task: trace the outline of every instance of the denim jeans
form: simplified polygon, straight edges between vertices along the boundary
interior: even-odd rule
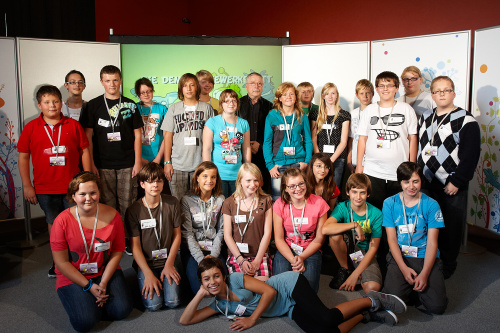
[[[272,197],[273,201],[276,201],[281,195],[281,177],[277,178],[271,178],[272,193]],[[300,167],[300,163],[293,163],[295,164],[283,165],[278,168],[278,172],[281,174],[287,169],[293,167]]]
[[[319,281],[321,272],[322,258],[321,253],[318,251],[312,255],[305,260],[304,261],[305,271],[302,273],[309,283],[313,290],[317,293],[319,289]],[[287,271],[291,271],[292,269],[290,262],[278,251],[277,251],[274,258],[273,265],[273,276]]]
[[[41,208],[44,212],[46,217],[46,221],[48,224],[52,224],[57,216],[63,211],[71,206],[66,199],[66,194],[37,194],[36,196],[38,201]]]
[[[132,300],[125,282],[124,276],[121,270],[117,269],[107,284],[106,293],[110,296],[103,307],[99,307],[94,296],[88,291],[83,291],[82,287],[74,283],[57,289],[58,295],[69,317],[71,324],[76,331],[83,332],[90,331],[105,313],[107,319],[116,320],[120,320],[126,318],[132,310]],[[94,283],[99,284],[101,280],[102,276],[100,276],[92,279]]]
[[[345,166],[346,162],[346,160],[342,158],[337,158],[333,164],[333,172],[334,180],[338,188],[342,190],[340,191],[343,192],[343,190],[341,189],[342,185],[342,179]]]
[[[235,180],[222,180],[222,192],[225,198],[227,198],[231,196],[235,191],[236,189],[236,185]]]
[[[168,279],[165,277],[162,283],[163,290],[160,290],[160,298],[154,290],[152,294],[152,299],[149,298],[149,295],[142,295],[141,300],[142,298],[143,305],[150,311],[156,311],[160,309],[164,303],[166,307],[171,308],[176,308],[179,304],[180,286],[176,284],[173,280],[171,286],[168,282]],[[140,269],[137,275],[140,292],[142,292],[144,286],[145,278],[144,273]],[[156,278],[161,281],[160,277],[163,269],[161,268],[151,269]]]

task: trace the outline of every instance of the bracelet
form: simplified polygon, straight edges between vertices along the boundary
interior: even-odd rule
[[[93,284],[93,283],[92,279],[89,279],[89,281],[87,285],[82,288],[84,292],[85,291],[89,291],[91,287]]]
[[[238,259],[238,258],[242,256],[241,254],[235,258],[236,263]]]
[[[164,161],[164,165],[171,164],[172,164],[172,161],[168,160],[170,161]]]

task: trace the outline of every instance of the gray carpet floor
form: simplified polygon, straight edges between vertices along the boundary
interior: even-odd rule
[[[399,325],[392,327],[376,323],[358,324],[351,332],[500,332],[500,256],[488,251],[475,255],[460,255],[458,269],[454,276],[446,282],[449,305],[445,315],[430,315],[410,306],[407,313],[398,315]],[[49,244],[34,249],[21,251],[4,247],[0,248],[0,332],[72,332],[72,328],[55,290],[55,279],[47,279],[47,272],[51,262]],[[155,313],[145,312],[135,308],[127,320],[116,322],[102,321],[94,331],[119,332],[165,332],[229,332],[229,322],[222,316],[212,318],[202,323],[186,327],[181,326],[178,322],[183,308],[173,310],[162,310]],[[360,297],[358,292],[333,291],[328,286],[331,276],[321,275],[319,296],[327,306],[332,307],[339,303]],[[297,332],[301,331],[293,321],[287,318],[261,319],[249,332]],[[132,258],[124,254],[121,264],[128,281],[132,281],[135,273],[131,267]]]

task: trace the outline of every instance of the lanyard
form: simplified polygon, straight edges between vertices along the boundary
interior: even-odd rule
[[[437,132],[445,120],[451,113],[454,109],[455,107],[453,104],[453,108],[446,115],[441,121],[437,126],[435,130],[433,129],[431,140],[431,146],[433,146],[433,143],[436,132]],[[432,128],[433,126],[435,117],[437,113],[437,108],[435,113],[434,111],[431,124]]]
[[[226,316],[226,318],[233,320],[235,316],[234,315],[228,316],[228,312],[229,296],[229,288],[226,284],[227,292],[226,303],[225,312],[224,312],[220,309],[218,305],[217,298],[215,295],[214,299],[215,297],[215,303],[218,310],[220,312],[224,315]]]
[[[330,128],[330,132],[329,133],[328,128],[326,128],[327,136],[328,145],[330,145],[330,137],[333,132],[334,126],[335,116],[334,114]],[[326,123],[328,124],[327,119],[328,119],[328,115],[327,113]],[[336,109],[336,113],[338,112]]]
[[[252,200],[252,204],[251,202],[249,217],[247,223],[242,233],[240,226],[238,225],[241,223],[236,223],[238,227],[239,232],[241,237],[241,242],[243,242],[243,238],[245,233],[246,233],[247,228],[252,221],[252,214],[255,201],[255,195],[253,199]],[[239,212],[240,202],[242,200],[239,200],[237,204],[237,216],[239,216]],[[238,218],[239,220],[239,217]]]
[[[354,221],[353,217],[352,202],[350,206],[350,211],[351,223],[355,222]],[[366,207],[365,218],[365,223],[368,223],[368,206],[365,202]],[[352,229],[352,236],[355,242],[355,247],[359,242],[359,240],[356,240],[354,233],[354,229]]]
[[[289,204],[291,220],[292,220],[292,225],[294,232],[294,236],[297,243],[297,236],[300,236],[301,240],[302,239],[306,238],[300,233],[303,222],[303,219],[305,210],[307,203],[307,199],[306,201],[303,208],[302,209],[302,213],[299,226],[298,229],[295,223],[292,211],[292,205],[291,203]]]
[[[385,127],[385,129],[383,129],[383,134],[382,139],[384,139],[385,140],[387,128],[388,128],[388,123],[389,125],[390,121],[394,108],[394,107],[396,104],[396,102],[394,102],[392,107],[388,118]],[[378,109],[379,121],[382,121],[381,127],[383,128],[383,124],[384,126],[380,112],[380,104],[378,104]]]
[[[290,129],[288,129],[288,125],[286,121],[286,118],[283,114],[283,118],[285,126],[285,131],[287,136],[289,147],[291,144],[291,135],[292,135],[291,131],[292,131],[295,118],[295,112],[294,110],[292,117],[292,122],[290,126]]]
[[[86,240],[78,212],[78,207],[75,207],[76,215],[77,219],[80,229],[83,240],[84,245],[87,259],[87,264],[89,261],[90,249],[88,248]],[[93,245],[95,236],[96,229],[98,218],[98,210],[99,205],[97,205],[95,219],[91,241],[91,246]]]
[[[108,107],[107,101],[105,95],[103,95],[104,100],[108,113],[109,117],[110,115],[110,120],[112,128],[112,132],[114,133],[115,132],[114,128],[115,124],[116,123],[119,116],[119,112],[113,122],[113,118],[110,112],[109,105]],[[119,103],[119,107],[121,107],[121,96],[120,94]]]
[[[238,117],[236,117],[236,122],[232,131],[232,139],[229,135],[229,132],[228,127],[224,118],[222,114],[221,117],[223,121],[224,125],[224,129],[228,132],[229,142],[230,152],[233,152],[233,140],[235,136],[235,130],[236,132],[238,131],[237,127]]]
[[[409,242],[408,246],[411,246],[412,237],[416,229],[416,227],[418,223],[418,214],[419,208],[421,201],[421,192],[419,195],[419,199],[416,213],[415,222],[411,232],[410,231],[408,227],[408,225],[406,213],[405,204],[403,195],[401,195],[403,211],[404,215],[404,222],[408,232],[409,236]]]
[[[413,105],[417,102],[418,98],[422,92],[422,90],[420,89],[418,94],[414,101],[410,104],[409,102],[409,105],[413,107]],[[404,98],[405,103],[407,102],[406,99],[407,97],[405,93]]]
[[[154,101],[150,108],[149,112],[147,116],[146,122],[144,122],[143,114],[142,109],[143,111],[143,107],[139,104],[140,111],[142,122],[143,120],[143,134],[146,139],[147,127],[152,111],[154,103]],[[151,142],[151,138],[148,136],[147,138],[149,142]]]
[[[186,106],[183,101],[183,110],[186,121],[185,122],[185,126],[188,128],[189,132],[189,137],[191,137],[191,127],[189,125],[189,118],[187,113],[186,112]],[[196,111],[198,107],[198,102],[195,106],[195,110],[192,112],[195,112]],[[193,113],[193,121],[195,117],[195,116]]]
[[[207,212],[205,202],[202,201],[200,197],[199,201],[200,199],[199,205],[200,203],[200,211],[202,212],[203,218],[202,222],[202,226],[205,236],[207,236],[207,233],[210,228],[210,224],[211,220],[211,217],[209,222],[208,220],[207,215],[208,212],[211,215],[213,209],[214,201],[213,195],[210,199],[210,208]],[[205,224],[207,225],[205,228]],[[202,204],[203,202],[203,206]]]
[[[46,133],[50,140],[52,144],[52,146],[56,148],[56,158],[58,157],[60,142],[62,126],[62,123],[59,127],[58,139],[57,146],[54,144],[53,140],[48,131],[46,124],[44,127]]]
[[[163,214],[162,207],[162,201],[160,197],[160,225],[159,223],[160,229],[160,236],[158,236],[158,231],[157,233],[156,224],[154,230],[155,230],[155,234],[158,242],[158,248],[161,249],[160,238],[161,240],[162,228],[162,212]],[[143,202],[147,209],[149,213],[151,219],[154,219],[148,204],[147,203],[144,197],[143,198]]]

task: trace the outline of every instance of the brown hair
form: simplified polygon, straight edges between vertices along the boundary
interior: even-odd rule
[[[276,91],[274,100],[273,101],[273,108],[276,109],[283,115],[283,110],[281,101],[278,99],[289,89],[293,89],[295,94],[296,98],[294,105],[294,110],[296,113],[296,117],[299,123],[302,123],[302,118],[304,114],[304,112],[300,106],[299,104],[300,100],[299,96],[298,91],[292,83],[288,82],[284,82],[279,85]]]
[[[92,172],[88,171],[84,171],[75,175],[68,185],[68,189],[66,198],[69,203],[74,203],[73,196],[76,192],[78,192],[80,184],[90,182],[94,182],[97,186],[100,193],[101,191],[101,183],[99,178]]]
[[[140,89],[142,85],[144,85],[152,89],[153,93],[154,91],[154,87],[152,83],[148,78],[142,77],[136,81],[134,87],[135,91],[135,95],[140,99]]]
[[[218,268],[223,276],[224,281],[226,277],[226,273],[223,265],[220,259],[218,258],[211,257],[207,257],[202,260],[199,264],[197,270],[197,275],[200,282],[201,280],[201,274],[204,272],[213,268]]]
[[[183,89],[184,85],[188,82],[186,81],[192,80],[195,82],[196,88],[196,100],[199,100],[201,89],[199,82],[197,78],[194,74],[190,73],[186,73],[180,77],[178,84],[178,96],[179,100],[183,101],[184,100]]]
[[[347,196],[351,188],[361,189],[366,188],[367,194],[368,195],[372,194],[371,193],[371,182],[368,176],[362,173],[355,173],[350,175],[346,183],[346,190]]]
[[[334,193],[337,186],[335,182],[333,173],[334,171],[332,163],[330,158],[327,154],[323,153],[315,153],[312,157],[309,163],[306,173],[306,181],[310,187],[313,193],[317,184],[316,179],[313,172],[313,167],[314,163],[318,160],[324,163],[329,169],[328,173],[325,177],[323,181],[323,191],[321,197],[328,203]]]
[[[234,194],[234,198],[237,199],[237,198],[242,199],[244,198],[243,190],[241,184],[241,180],[245,172],[247,172],[254,176],[259,182],[259,187],[256,192],[256,196],[257,200],[261,197],[268,196],[262,189],[263,183],[263,178],[259,168],[255,164],[246,162],[242,164],[238,172],[237,177],[235,182],[236,188]]]
[[[50,85],[42,85],[38,90],[36,94],[36,98],[39,105],[41,102],[41,100],[44,95],[50,95],[57,96],[62,102],[62,96],[60,91],[56,86]]]
[[[103,67],[100,72],[100,80],[102,80],[103,75],[106,74],[118,74],[121,80],[122,76],[121,72],[119,68],[113,65],[107,65]]]
[[[217,178],[215,186],[212,190],[212,195],[216,197],[222,194],[222,181],[219,174],[217,166],[212,162],[206,161],[199,164],[196,169],[194,175],[192,179],[192,184],[190,192],[194,195],[199,196],[201,195],[201,191],[197,179],[200,175],[202,173],[207,170],[214,169],[217,171]]]
[[[400,183],[405,180],[410,180],[414,173],[417,173],[420,178],[421,181],[425,180],[424,179],[423,173],[422,169],[420,165],[414,162],[407,161],[400,164],[397,169],[397,177],[398,183]]]
[[[283,172],[281,179],[281,189],[280,187],[281,194],[281,198],[286,204],[290,204],[291,200],[290,196],[286,191],[287,181],[288,183],[289,178],[295,177],[302,176],[303,179],[306,185],[306,189],[305,200],[309,197],[312,192],[310,187],[307,181],[306,182],[306,178],[305,174],[298,168],[296,167],[292,167],[287,169]]]
[[[377,75],[375,82],[375,86],[379,87],[378,86],[380,81],[392,81],[396,87],[397,88],[399,88],[400,84],[400,82],[398,76],[394,73],[390,71],[384,71]]]
[[[139,182],[143,182],[155,180],[162,180],[165,182],[166,180],[163,168],[158,164],[154,162],[149,162],[143,166],[138,175],[138,180]]]
[[[219,106],[222,114],[223,110],[224,110],[222,105],[226,98],[228,97],[235,98],[237,102],[237,111],[239,110],[240,106],[240,101],[238,95],[234,90],[230,89],[226,89],[220,94],[219,99]]]

